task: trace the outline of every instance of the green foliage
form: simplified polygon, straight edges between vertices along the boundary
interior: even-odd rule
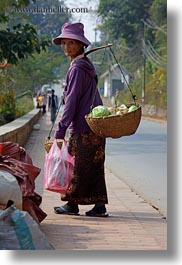
[[[145,104],[155,105],[157,108],[161,108],[166,109],[167,105],[167,92],[166,81],[167,77],[166,75],[166,71],[161,69],[157,69],[154,74],[147,74],[147,81],[148,79],[147,85],[145,91]],[[137,103],[142,103],[142,81],[143,80],[139,79],[130,84],[130,86],[134,94],[136,95],[137,99]],[[128,88],[124,90],[119,92],[118,100],[120,104],[123,103],[132,103],[132,97],[130,92]]]
[[[20,117],[31,111],[34,107],[33,100],[32,101],[32,96],[28,95],[26,95],[17,99],[16,100],[16,118]]]
[[[62,24],[70,19],[70,14],[65,12],[60,13],[58,12],[53,12],[53,8],[55,8],[55,10],[57,10],[56,8],[60,7],[65,7],[64,1],[54,0],[40,0],[36,3],[30,3],[27,8],[28,9],[35,10],[35,12],[34,12],[26,13],[27,17],[36,28],[39,33],[40,36],[45,35],[47,35],[53,38],[59,34]],[[37,11],[41,10],[46,12],[36,12]],[[38,5],[38,10],[37,8]]]
[[[147,104],[150,104],[155,105],[159,108],[163,108],[166,109],[167,107],[167,89],[166,84],[167,80],[166,71],[161,69],[157,69],[152,75],[148,76],[148,80],[146,88],[146,100]]]
[[[154,104],[161,108],[166,108],[167,100],[167,95],[166,91],[167,83],[166,73],[167,61],[167,14],[167,0],[151,0],[147,1],[143,0],[134,1],[126,0],[100,0],[98,9],[98,13],[101,17],[103,22],[99,27],[102,33],[101,36],[103,42],[111,42],[114,44],[113,49],[118,60],[134,77],[134,81],[130,85],[138,96],[138,98],[141,102],[141,96],[143,87],[144,71],[143,72],[144,58],[145,60],[146,68],[145,77],[146,84],[145,91],[145,104]],[[126,100],[130,100],[130,92],[127,90],[121,92],[120,99],[124,98]],[[155,74],[163,71],[162,75]],[[108,61],[104,64],[107,65]]]
[[[117,103],[118,105],[123,104],[134,103],[134,101],[132,97],[131,92],[130,93],[129,89],[124,89],[126,90],[119,91],[117,98]],[[142,89],[141,80],[137,80],[136,82],[132,83],[130,83],[130,86],[134,95],[136,95],[137,103],[140,103],[141,105],[142,99],[141,97],[142,93]]]
[[[0,61],[2,62],[5,60],[12,64],[17,64],[17,63],[20,59],[24,59],[31,55],[34,52],[40,53],[41,49],[46,50],[46,48],[50,43],[50,42],[46,40],[41,40],[41,42],[38,38],[37,33],[34,27],[28,24],[23,25],[19,24],[13,27],[13,32],[9,30],[11,29],[1,30],[0,33]]]
[[[0,2],[0,23],[4,23],[9,21],[10,17],[10,14],[14,8],[20,8],[20,7],[28,5],[30,2],[30,0],[4,0]]]
[[[10,67],[9,71],[9,75],[13,81],[10,87],[18,93],[20,93],[26,89],[27,90],[32,90],[32,92],[37,92],[35,91],[39,90],[42,85],[47,84],[56,83],[58,78],[64,77],[66,69],[60,66],[64,64],[64,62],[63,57],[53,52],[49,51],[45,52],[41,52],[40,54],[33,54],[33,56],[28,58],[27,59],[20,62],[15,66]]]
[[[106,42],[108,41],[114,43],[114,49],[118,59],[128,70],[130,72],[136,71],[143,63],[142,48],[142,39],[144,35],[144,27],[142,19],[146,19],[149,15],[149,8],[152,2],[152,0],[147,1],[143,0],[136,1],[122,0],[100,0],[99,8],[98,9],[98,14],[103,18],[103,23],[100,27],[102,31],[102,37]]]
[[[0,2],[0,96],[1,94],[0,103],[0,125],[24,114],[32,109],[32,99],[25,97],[15,101],[15,94],[17,95],[26,90],[29,89],[35,92],[43,85],[49,83],[53,83],[57,81],[57,79],[65,77],[67,63],[63,58],[61,49],[55,45],[51,45],[53,37],[59,34],[62,25],[69,20],[70,14],[66,13],[58,14],[60,13],[54,14],[43,12],[36,13],[29,12],[30,8],[41,7],[49,7],[64,5],[64,3],[57,0],[36,1],[30,0],[5,0]],[[61,63],[65,66],[61,68]],[[8,102],[10,98],[12,102]]]
[[[121,37],[125,39],[128,46],[131,47],[134,45],[143,34],[143,25],[141,19],[145,19],[149,16],[148,11],[152,0],[147,1],[143,0],[134,1],[126,0],[100,0],[98,11],[99,15],[101,15],[103,19],[103,24],[102,26],[105,31],[109,33],[110,37],[114,39],[117,39]]]
[[[12,64],[16,64],[19,60],[24,59],[31,55],[34,52],[40,53],[41,49],[45,50],[51,43],[49,39],[42,38],[44,39],[39,38],[36,29],[31,25],[27,23],[25,24],[20,23],[10,26],[6,25],[2,26],[0,32],[0,63],[5,61]],[[28,5],[30,1],[26,0],[10,1],[6,0],[5,3],[1,4],[0,23],[4,24],[10,21],[11,15],[13,15],[13,9]]]
[[[7,123],[12,121],[17,118],[20,117],[25,114],[32,110],[34,107],[32,95],[31,93],[28,95],[23,96],[17,99],[15,93],[12,91],[7,90],[7,91],[1,93],[0,96],[0,126]]]
[[[166,15],[167,13],[167,1],[165,0],[154,0],[150,8],[150,13],[152,16],[152,18],[156,24],[162,26],[162,25],[166,27],[167,19]]]
[[[0,95],[0,125],[4,124],[4,123],[13,121],[15,119],[16,115],[15,97],[15,96],[14,92],[7,90],[9,91],[2,91]]]

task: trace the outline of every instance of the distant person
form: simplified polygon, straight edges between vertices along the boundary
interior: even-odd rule
[[[46,112],[47,98],[47,94],[45,93],[42,94],[43,98],[42,100],[43,104],[42,109],[43,109],[42,113],[45,114]]]
[[[37,96],[37,108],[42,109],[43,107],[43,97],[40,91],[38,91]]]
[[[56,113],[58,109],[58,97],[59,96],[55,95],[55,91],[53,88],[51,91],[51,95],[49,96],[48,105],[48,110],[50,111],[51,115],[51,122],[54,123],[56,118]]]

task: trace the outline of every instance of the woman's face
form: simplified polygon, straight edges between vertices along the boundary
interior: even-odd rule
[[[78,56],[79,55],[83,53],[83,50],[84,44],[76,40],[70,39],[62,39],[61,42],[61,47],[63,50],[66,56],[70,57],[71,61],[72,60]]]

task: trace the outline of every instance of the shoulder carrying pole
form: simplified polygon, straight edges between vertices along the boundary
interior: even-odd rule
[[[87,55],[98,50],[107,48],[112,46],[112,44],[109,44],[102,46],[91,49],[85,52],[84,54]]]

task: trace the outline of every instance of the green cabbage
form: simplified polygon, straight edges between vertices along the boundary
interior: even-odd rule
[[[95,118],[99,118],[110,115],[110,113],[107,107],[100,105],[98,107],[97,105],[94,109],[93,107],[92,113],[92,117]]]
[[[130,105],[128,112],[130,112],[135,111],[138,107],[136,105],[132,105],[131,107]]]

